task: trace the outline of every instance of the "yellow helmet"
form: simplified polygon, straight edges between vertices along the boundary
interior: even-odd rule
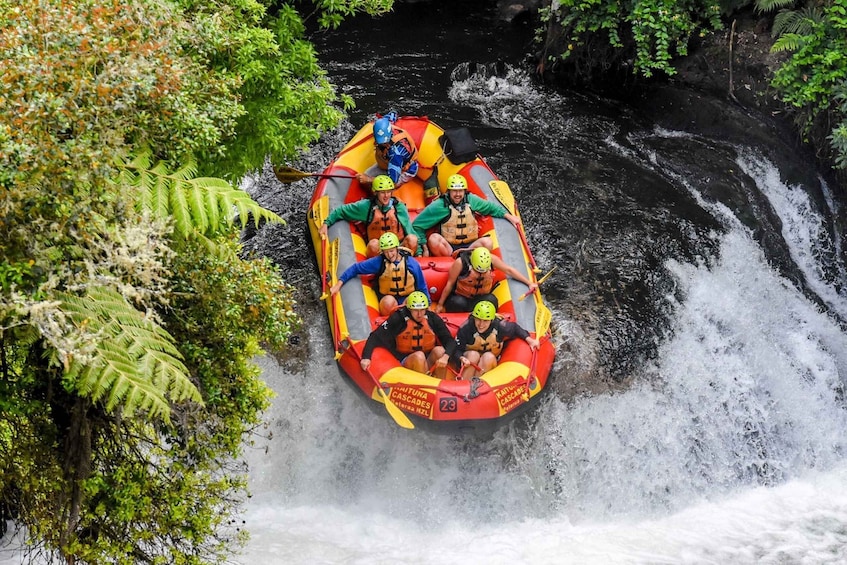
[[[386,232],[380,236],[379,241],[379,247],[380,251],[394,248],[399,247],[400,243],[398,238],[396,234],[392,232]]]
[[[473,269],[479,272],[485,272],[491,269],[492,262],[491,253],[486,247],[477,247],[472,252],[470,258],[470,262]]]
[[[427,309],[429,306],[429,302],[426,295],[420,291],[413,291],[407,298],[405,302],[406,307],[410,309]]]
[[[476,304],[472,312],[472,316],[481,320],[494,320],[496,313],[496,308],[492,302],[483,300]]]
[[[468,186],[466,178],[460,174],[453,174],[448,177],[447,182],[447,190],[467,190]]]
[[[372,189],[374,192],[395,190],[395,185],[391,178],[387,175],[379,175],[374,178],[372,185]]]

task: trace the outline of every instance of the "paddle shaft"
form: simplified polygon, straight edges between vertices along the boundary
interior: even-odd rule
[[[352,175],[337,174],[306,172],[289,167],[279,166],[274,171],[276,176],[281,183],[292,183],[307,177],[328,178],[342,178],[351,179],[356,177]]]
[[[546,274],[536,281],[536,283],[538,286],[547,280],[552,273],[556,270],[557,266],[552,267]],[[520,296],[518,300],[522,301],[534,292],[533,290],[529,290]]]

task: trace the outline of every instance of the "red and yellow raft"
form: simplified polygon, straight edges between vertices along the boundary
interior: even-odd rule
[[[439,431],[486,431],[522,413],[536,403],[547,384],[556,351],[550,339],[550,312],[538,291],[526,296],[528,286],[497,273],[499,280],[494,292],[500,303],[498,314],[519,324],[541,340],[541,347],[535,354],[524,340],[511,340],[504,349],[498,366],[477,380],[442,380],[402,367],[390,353],[378,348],[373,355],[369,373],[362,370],[359,363],[362,349],[370,332],[385,320],[378,313],[378,298],[367,278],[356,277],[346,283],[337,295],[325,298],[335,350],[335,357],[343,373],[368,397],[383,404],[397,423],[410,429],[414,422]],[[360,129],[321,174],[309,206],[308,223],[324,290],[329,288],[341,272],[353,263],[365,259],[366,243],[363,226],[341,220],[329,227],[327,240],[322,240],[317,232],[327,215],[336,207],[371,196],[369,190],[360,186],[354,175],[374,166],[372,122]],[[482,198],[499,202],[511,213],[519,215],[509,185],[499,180],[476,150],[476,146],[465,127],[446,131],[425,117],[400,117],[395,124],[409,133],[418,145],[420,169],[416,178],[400,186],[394,195],[406,203],[413,221],[425,205],[424,185],[433,186],[436,174],[441,188],[451,174],[460,173],[467,178],[470,192]],[[505,219],[479,218],[481,231],[493,238],[495,254],[527,276],[528,280],[537,281],[538,270],[524,235]],[[438,300],[453,258],[418,256],[434,302]],[[453,335],[468,317],[468,313],[441,313]]]

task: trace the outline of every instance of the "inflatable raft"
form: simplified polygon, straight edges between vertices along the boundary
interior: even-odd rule
[[[397,424],[410,429],[416,424],[438,431],[488,431],[533,407],[545,389],[556,353],[550,339],[550,312],[538,291],[529,294],[527,286],[496,271],[494,295],[499,299],[498,315],[522,326],[541,341],[540,349],[534,352],[524,340],[508,340],[497,367],[475,380],[443,380],[404,368],[389,351],[376,348],[369,371],[360,368],[361,353],[369,333],[385,320],[378,312],[378,298],[367,277],[353,277],[332,297],[328,291],[341,272],[353,263],[365,259],[367,243],[363,225],[340,221],[329,227],[327,239],[320,238],[318,229],[332,209],[370,196],[370,190],[359,185],[354,174],[370,169],[375,164],[372,122],[361,128],[321,174],[302,173],[320,178],[310,202],[307,220],[322,282],[337,363],[345,376],[374,403],[382,403]],[[412,221],[431,199],[444,191],[447,177],[458,172],[467,178],[470,192],[482,198],[499,203],[510,213],[519,215],[511,190],[507,183],[498,178],[479,154],[467,128],[445,130],[425,117],[400,116],[395,124],[409,133],[417,144],[420,169],[414,179],[399,186],[394,195],[407,204]],[[479,216],[480,233],[493,237],[493,253],[536,283],[540,274],[523,232],[506,220]],[[453,257],[418,256],[434,303],[439,300]],[[453,335],[470,313],[440,313]],[[282,167],[276,171],[281,180],[293,170]]]

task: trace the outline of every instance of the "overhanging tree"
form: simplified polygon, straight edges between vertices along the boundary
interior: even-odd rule
[[[265,345],[280,349],[297,322],[290,289],[267,260],[240,261],[234,215],[280,221],[223,180],[200,174],[236,179],[266,158],[285,159],[337,123],[348,100],[337,98],[303,36],[302,22],[289,4],[275,5],[273,18],[261,2],[48,0],[26,4],[0,0],[0,289],[0,499],[0,506],[10,506],[32,537],[36,550],[69,563],[204,563],[224,560],[245,533],[229,526],[245,489],[244,471],[237,463],[245,433],[259,425],[270,394],[251,360]],[[357,11],[379,12],[391,4],[383,0],[315,4],[322,26]]]

